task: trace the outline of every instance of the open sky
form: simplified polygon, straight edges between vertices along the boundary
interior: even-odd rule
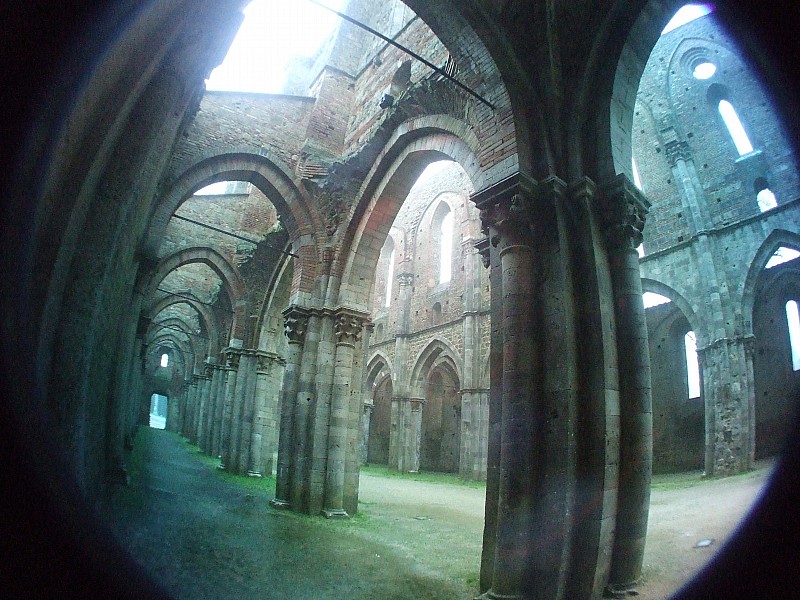
[[[245,19],[223,63],[212,72],[207,82],[207,90],[280,93],[285,79],[285,66],[292,56],[312,56],[338,23],[340,17],[306,0],[255,0],[244,9]],[[341,10],[345,0],[323,0],[324,4],[336,10]]]

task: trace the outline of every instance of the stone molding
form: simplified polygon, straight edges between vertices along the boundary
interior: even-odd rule
[[[484,268],[489,268],[491,262],[490,253],[491,248],[489,238],[485,237],[478,241],[474,245],[480,256]]]
[[[274,353],[262,351],[255,351],[257,358],[257,366],[256,368],[257,372],[268,372],[271,366],[275,364],[282,366],[286,365],[286,360],[282,357]]]
[[[600,206],[605,227],[607,242],[611,248],[635,250],[642,242],[645,219],[651,204],[637,187],[628,178],[625,174],[620,174],[613,179],[600,186]]]

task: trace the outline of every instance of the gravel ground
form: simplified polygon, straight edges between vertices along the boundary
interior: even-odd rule
[[[362,471],[359,514],[353,520],[333,521],[270,509],[267,504],[274,491],[274,481],[237,478],[215,471],[213,463],[174,434],[143,428],[132,462],[132,484],[118,490],[103,509],[119,541],[174,597],[190,599],[257,598],[441,599],[472,598],[477,592],[485,491],[478,487],[440,481],[420,481],[405,477],[387,477]],[[701,481],[698,473],[662,479],[653,489],[643,583],[637,590],[641,600],[666,598],[718,550],[757,496],[768,474],[767,465],[751,473],[723,480]],[[695,547],[704,540],[712,540],[711,545]]]

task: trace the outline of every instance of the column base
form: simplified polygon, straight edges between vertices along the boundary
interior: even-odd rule
[[[635,594],[631,594],[634,590],[638,583],[638,579],[636,581],[624,584],[608,584],[603,593],[603,598],[625,598]]]
[[[248,477],[255,477],[259,478],[263,477],[262,473],[255,471],[248,471],[247,474]]]
[[[488,591],[474,598],[474,600],[523,600],[523,596],[515,594],[514,595],[500,594],[488,589]]]
[[[348,513],[342,509],[322,509],[322,515],[329,519],[349,519],[350,517]]]
[[[274,498],[269,501],[269,505],[273,508],[280,510],[288,510],[292,507],[288,501],[282,500]]]
[[[219,470],[226,471],[228,470],[226,466],[221,462],[220,463],[216,468]]]

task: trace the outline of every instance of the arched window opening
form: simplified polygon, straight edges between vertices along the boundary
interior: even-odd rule
[[[441,323],[442,319],[442,307],[440,302],[435,302],[432,308],[432,324],[437,325]]]
[[[769,269],[800,257],[800,251],[785,247],[780,247],[773,255],[765,265],[764,269]]]
[[[642,242],[636,249],[639,257],[641,258],[645,256],[645,250]]]
[[[733,106],[728,100],[723,99],[719,101],[718,108],[720,114],[732,138],[738,153],[742,156],[753,152],[753,147],[748,137],[736,111]]]
[[[453,234],[453,213],[449,209],[441,221],[440,230],[440,260],[439,283],[445,283],[450,281],[452,273],[452,256]]]
[[[791,300],[786,303],[786,312],[788,324],[790,346],[791,350],[792,366],[794,372],[800,370],[800,314],[798,310],[798,305],[795,300]]]
[[[699,364],[697,352],[696,337],[694,331],[688,331],[684,337],[684,341],[687,370],[688,396],[690,399],[699,398],[701,394],[700,389],[700,381]]]
[[[700,17],[707,15],[713,11],[713,5],[703,3],[701,4],[689,4],[685,5],[678,10],[662,31],[662,35],[667,33]]]
[[[758,192],[757,197],[757,201],[759,208],[761,212],[765,212],[777,206],[777,200],[774,193],[768,188],[766,188]]]
[[[160,367],[165,368],[169,366],[169,356],[167,353],[163,353],[160,360]]]

